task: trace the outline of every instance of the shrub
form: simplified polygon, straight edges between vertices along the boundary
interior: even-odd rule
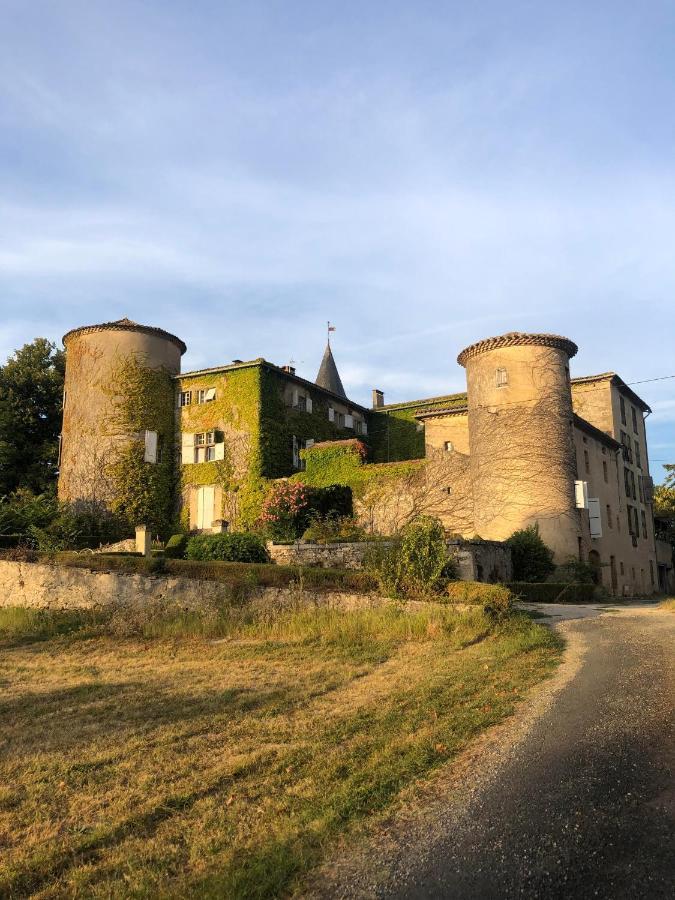
[[[309,491],[305,485],[299,482],[282,481],[274,484],[264,499],[261,513],[258,522],[260,527],[272,540],[281,541],[293,541],[305,530]]]
[[[319,543],[326,543],[340,541],[355,541],[363,539],[365,535],[362,527],[359,526],[356,519],[350,516],[341,516],[333,511],[324,516],[313,516],[310,523],[303,535],[303,540]]]
[[[541,582],[556,569],[553,560],[553,551],[544,543],[539,534],[539,528],[535,525],[515,532],[507,539],[506,544],[510,547],[512,556],[514,581],[523,582]]]
[[[598,576],[598,569],[589,564],[573,558],[570,558],[567,562],[562,565],[556,567],[551,576],[547,579],[555,583],[588,584],[595,584]]]
[[[309,518],[332,516],[338,518],[347,518],[353,516],[353,500],[351,487],[339,484],[335,484],[324,487],[309,487],[307,495],[307,513]]]
[[[377,576],[382,591],[385,595],[400,598],[438,593],[442,589],[454,565],[448,558],[445,536],[441,523],[432,517],[420,517],[404,527],[396,540],[389,546],[375,545],[366,556],[364,563],[365,568]]]
[[[174,559],[184,559],[186,554],[188,538],[187,534],[181,533],[170,536],[164,548],[164,557]]]
[[[510,612],[514,597],[508,586],[497,584],[488,584],[479,582],[455,581],[447,585],[446,592],[451,602],[479,605],[485,613],[498,617],[506,616]]]
[[[552,603],[589,603],[597,599],[595,585],[586,583],[582,584],[546,582],[542,583],[526,582],[513,582],[508,585],[518,599],[527,602]]]
[[[258,563],[267,562],[268,558],[265,546],[261,538],[257,535],[246,532],[207,535],[200,535],[190,538],[187,543],[187,559],[196,561],[215,560],[234,562]]]

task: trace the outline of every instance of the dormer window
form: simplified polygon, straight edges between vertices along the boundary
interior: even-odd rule
[[[496,368],[496,384],[497,388],[509,385],[508,384],[508,374],[506,368]]]

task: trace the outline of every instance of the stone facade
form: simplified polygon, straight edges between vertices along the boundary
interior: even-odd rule
[[[346,398],[331,352],[331,374],[324,364],[317,383],[299,377],[291,366],[279,367],[260,359],[180,374],[181,340],[164,331],[125,321],[78,329],[66,334],[67,358],[59,495],[64,499],[110,499],[102,463],[120,442],[148,440],[146,465],[159,462],[158,449],[163,439],[166,456],[177,459],[175,502],[185,528],[213,532],[224,519],[235,529],[252,524],[267,486],[277,478],[300,477],[309,460],[302,450],[358,437],[377,464],[367,464],[379,478],[349,480],[344,473],[335,474],[335,482],[353,486],[356,512],[361,523],[374,532],[389,535],[417,515],[438,516],[449,535],[501,542],[515,530],[535,524],[561,564],[572,558],[592,563],[602,584],[615,594],[649,593],[657,588],[657,563],[644,417],[650,408],[614,373],[570,379],[570,359],[578,349],[571,340],[557,335],[510,333],[474,343],[459,354],[458,362],[466,368],[467,392],[386,406],[379,391],[372,411]],[[134,434],[110,433],[115,410],[115,366],[127,356],[143,358],[145,366],[170,373],[168,401],[176,413],[164,435],[140,413]],[[412,460],[406,472],[389,479],[386,465]]]
[[[268,551],[273,561],[281,565],[303,566],[329,568],[362,569],[365,555],[373,546],[373,542],[341,542],[322,544],[299,542],[291,544],[268,543]],[[473,541],[452,540],[448,542],[448,555],[456,560],[458,567],[458,576],[461,580],[491,582],[507,582],[512,580],[512,565],[510,548],[503,543],[491,541]],[[384,545],[390,546],[385,540]]]

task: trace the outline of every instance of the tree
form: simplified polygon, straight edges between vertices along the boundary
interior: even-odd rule
[[[663,484],[654,487],[654,515],[657,520],[657,536],[668,541],[675,547],[675,464],[665,464],[664,468],[666,472],[666,477]]]
[[[536,526],[530,526],[515,532],[507,539],[506,544],[511,548],[513,567],[513,581],[532,582],[541,582],[556,569],[553,560],[554,553],[543,541]]]
[[[57,471],[58,441],[61,425],[65,356],[54,344],[43,338],[38,338],[15,352],[0,369],[0,496],[24,487],[39,494],[53,486]]]

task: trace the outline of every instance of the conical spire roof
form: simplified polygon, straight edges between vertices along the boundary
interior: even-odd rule
[[[347,399],[331,349],[330,343],[328,341],[316,380],[317,385],[345,399]]]

